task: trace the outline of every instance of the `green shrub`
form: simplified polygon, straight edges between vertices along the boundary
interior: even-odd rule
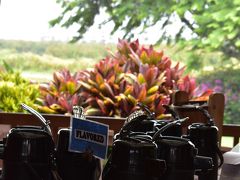
[[[22,78],[19,72],[12,72],[1,70],[0,75],[0,109],[1,111],[10,112],[22,112],[23,110],[19,104],[24,103],[28,105],[33,107],[36,102],[37,98],[39,94],[38,85],[32,84],[27,80]]]

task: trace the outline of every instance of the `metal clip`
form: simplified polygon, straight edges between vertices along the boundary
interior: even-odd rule
[[[80,106],[73,106],[73,115],[75,118],[86,119],[86,118],[84,114],[84,108]]]
[[[137,110],[135,111],[128,116],[126,121],[127,123],[132,121],[142,116],[144,116],[145,118],[146,114],[144,111],[140,110]]]

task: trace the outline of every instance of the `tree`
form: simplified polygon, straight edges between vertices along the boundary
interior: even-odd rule
[[[134,29],[139,28],[144,32],[148,28],[157,24],[162,33],[159,37],[155,36],[159,41],[178,42],[191,43],[193,48],[202,48],[206,47],[212,50],[220,50],[228,57],[233,57],[240,58],[240,0],[200,0],[196,1],[188,0],[108,0],[56,0],[63,7],[63,11],[60,16],[50,22],[52,26],[59,24],[63,27],[67,28],[77,23],[79,26],[77,37],[73,37],[73,41],[77,41],[82,38],[83,34],[93,25],[95,16],[99,14],[102,9],[110,16],[107,22],[111,21],[114,23],[113,33],[120,29],[124,29],[125,33],[124,38],[130,39],[134,37],[133,32]],[[168,32],[168,30],[176,20],[180,21],[181,23],[177,33],[172,37]],[[187,30],[191,36],[191,40],[186,41],[184,34]],[[106,22],[102,22],[103,25]]]

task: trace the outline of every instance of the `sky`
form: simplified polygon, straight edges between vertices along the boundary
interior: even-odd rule
[[[57,17],[61,13],[61,9],[60,5],[56,3],[56,0],[1,0],[0,11],[0,39],[26,40],[35,41],[48,40],[69,41],[76,33],[76,28],[67,29],[59,27],[50,27],[48,22]],[[100,42],[117,42],[117,40],[123,36],[123,32],[118,31],[117,33],[110,37],[110,33],[113,27],[113,24],[109,23],[100,30],[97,24],[90,28],[84,36],[83,40],[89,42],[93,41]],[[147,32],[137,37],[140,41],[140,42],[152,44],[156,42],[156,35],[160,33],[157,28],[152,28]],[[95,22],[101,22],[108,16],[102,14],[95,18]]]
[[[0,11],[0,39],[30,40],[32,41],[51,40],[69,41],[76,32],[76,28],[67,29],[59,27],[50,27],[48,22],[53,19],[57,17],[61,12],[61,8],[59,4],[57,4],[55,0],[1,0]],[[96,41],[98,42],[103,41],[116,42],[119,37],[123,35],[123,33],[119,32],[114,36],[110,36],[110,29],[112,29],[112,24],[109,24],[99,31],[97,24],[88,30],[84,37],[84,41]],[[102,15],[98,17],[97,16],[96,21],[101,22],[105,16]]]
[[[37,41],[50,39],[63,40],[68,40],[73,32],[67,31],[61,28],[50,28],[48,22],[59,14],[60,14],[61,10],[60,6],[53,0],[1,0],[0,13],[0,39],[9,39],[28,40]]]

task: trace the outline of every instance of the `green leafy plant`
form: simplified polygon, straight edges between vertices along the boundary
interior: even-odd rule
[[[21,76],[19,72],[14,72],[5,62],[5,68],[2,68],[2,70],[0,70],[0,111],[11,112],[23,112],[23,110],[19,104],[24,103],[30,106],[34,107],[34,103],[35,104],[39,94],[38,85],[34,84],[33,84],[29,81],[21,77]]]

